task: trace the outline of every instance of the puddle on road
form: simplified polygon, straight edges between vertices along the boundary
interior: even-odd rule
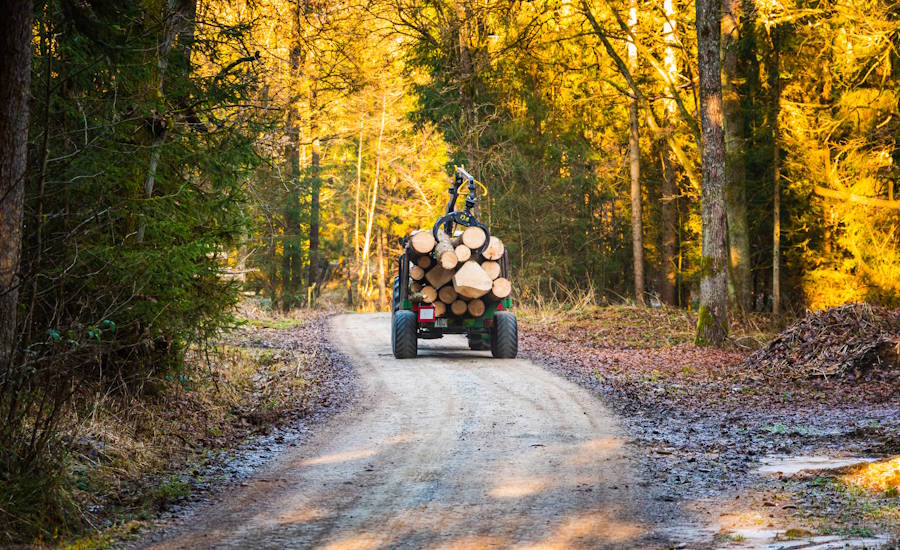
[[[813,536],[788,540],[783,539],[784,532],[771,529],[744,528],[732,531],[729,535],[731,542],[721,547],[733,550],[822,550],[855,549],[871,549],[882,548],[891,541],[886,537],[846,538],[838,536]],[[784,540],[776,540],[779,536]]]
[[[696,525],[680,525],[660,529],[659,532],[675,544],[671,548],[690,548],[694,545],[704,545],[717,539],[716,548],[728,550],[812,550],[863,549],[870,550],[888,547],[892,540],[885,536],[846,538],[839,536],[818,536],[812,535],[794,539],[785,537],[786,530],[760,527],[746,527],[726,529],[711,527],[700,527]],[[718,531],[720,537],[715,537]]]
[[[815,456],[800,455],[796,456],[771,455],[761,460],[762,465],[756,471],[762,474],[779,474],[790,476],[806,470],[825,470],[836,469],[863,463],[872,462],[878,459],[865,457],[844,457],[838,458],[821,455]]]

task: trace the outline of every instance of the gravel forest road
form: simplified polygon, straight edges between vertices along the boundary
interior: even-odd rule
[[[390,314],[341,315],[332,320],[332,336],[358,369],[362,387],[358,401],[326,422],[307,442],[288,451],[247,483],[222,493],[215,504],[185,520],[152,548],[318,548],[333,549],[420,548],[629,548],[660,546],[645,515],[653,507],[634,478],[624,437],[613,415],[589,392],[525,360],[495,360],[486,352],[469,351],[462,336],[420,342],[418,359],[397,361],[390,352]]]

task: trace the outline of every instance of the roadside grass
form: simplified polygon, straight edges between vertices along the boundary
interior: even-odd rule
[[[189,499],[197,486],[206,486],[209,480],[200,477],[221,459],[221,451],[234,447],[250,435],[265,432],[284,419],[307,413],[322,394],[319,356],[300,345],[267,348],[253,343],[261,333],[274,340],[310,323],[323,322],[324,313],[308,311],[285,318],[255,319],[237,334],[230,336],[208,349],[190,349],[183,369],[175,377],[147,379],[136,389],[123,386],[96,388],[80,395],[82,415],[69,419],[65,477],[72,504],[71,517],[81,518],[81,525],[63,527],[47,540],[22,541],[80,549],[105,548],[134,533],[172,505]],[[35,511],[22,511],[40,521],[48,521]]]
[[[838,535],[844,537],[870,537],[878,533],[892,533],[900,536],[900,499],[897,495],[895,485],[893,490],[872,490],[856,485],[854,474],[866,468],[869,464],[846,468],[832,473],[801,477],[790,482],[790,488],[804,515],[811,525],[815,525],[818,533],[825,535]]]

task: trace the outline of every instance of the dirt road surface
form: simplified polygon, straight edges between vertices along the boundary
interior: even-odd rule
[[[390,354],[390,314],[343,315],[333,319],[332,337],[355,362],[363,389],[356,403],[327,422],[306,444],[290,450],[250,481],[222,494],[214,505],[196,512],[152,548],[319,548],[332,549],[417,548],[627,548],[659,546],[645,518],[649,506],[633,475],[623,435],[610,412],[589,392],[524,360],[495,360],[486,352],[469,351],[462,336],[420,342],[418,359],[399,361]]]

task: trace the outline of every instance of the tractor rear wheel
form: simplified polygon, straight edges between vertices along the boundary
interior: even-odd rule
[[[414,358],[417,356],[417,316],[415,312],[407,310],[398,310],[392,314],[392,350],[395,357],[399,359]]]
[[[514,314],[507,312],[497,312],[493,318],[493,324],[491,332],[491,351],[494,358],[516,358],[518,347],[518,339],[517,320]]]

